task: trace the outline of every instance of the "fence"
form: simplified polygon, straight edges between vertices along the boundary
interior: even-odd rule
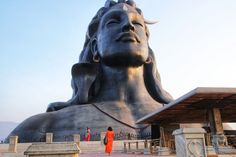
[[[149,154],[153,154],[157,152],[157,148],[161,147],[160,146],[160,139],[153,139],[151,140],[146,140],[128,141],[124,142],[124,152],[128,153],[131,152],[140,153]]]

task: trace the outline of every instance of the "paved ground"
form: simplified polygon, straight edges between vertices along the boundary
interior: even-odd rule
[[[82,154],[78,155],[81,157],[153,157],[153,155],[149,155],[137,154],[131,154],[119,153],[115,152],[113,153],[109,156],[107,155],[109,154],[101,153],[95,153],[93,154],[94,153]],[[164,156],[167,157],[176,157],[174,156]],[[154,156],[158,157],[157,155]]]

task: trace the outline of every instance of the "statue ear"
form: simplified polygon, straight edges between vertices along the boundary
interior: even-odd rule
[[[91,51],[93,55],[93,60],[95,63],[99,63],[100,62],[100,58],[98,52],[97,44],[97,40],[95,37],[91,42]]]
[[[91,48],[90,46],[92,54],[95,55],[96,55],[97,51],[98,53],[97,43],[97,39],[95,38],[93,38],[91,42]]]

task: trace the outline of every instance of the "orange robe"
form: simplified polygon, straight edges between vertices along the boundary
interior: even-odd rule
[[[114,132],[112,131],[107,131],[106,134],[108,141],[107,145],[105,145],[105,152],[107,153],[111,153],[112,152],[112,148],[114,137]]]

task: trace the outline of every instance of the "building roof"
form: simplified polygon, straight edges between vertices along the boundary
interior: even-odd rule
[[[140,124],[148,124],[157,123],[161,124],[180,123],[199,123],[208,122],[207,110],[213,108],[220,108],[221,114],[222,122],[236,122],[236,88],[218,88],[198,87],[188,93],[159,109],[147,115],[140,119],[135,123]]]

